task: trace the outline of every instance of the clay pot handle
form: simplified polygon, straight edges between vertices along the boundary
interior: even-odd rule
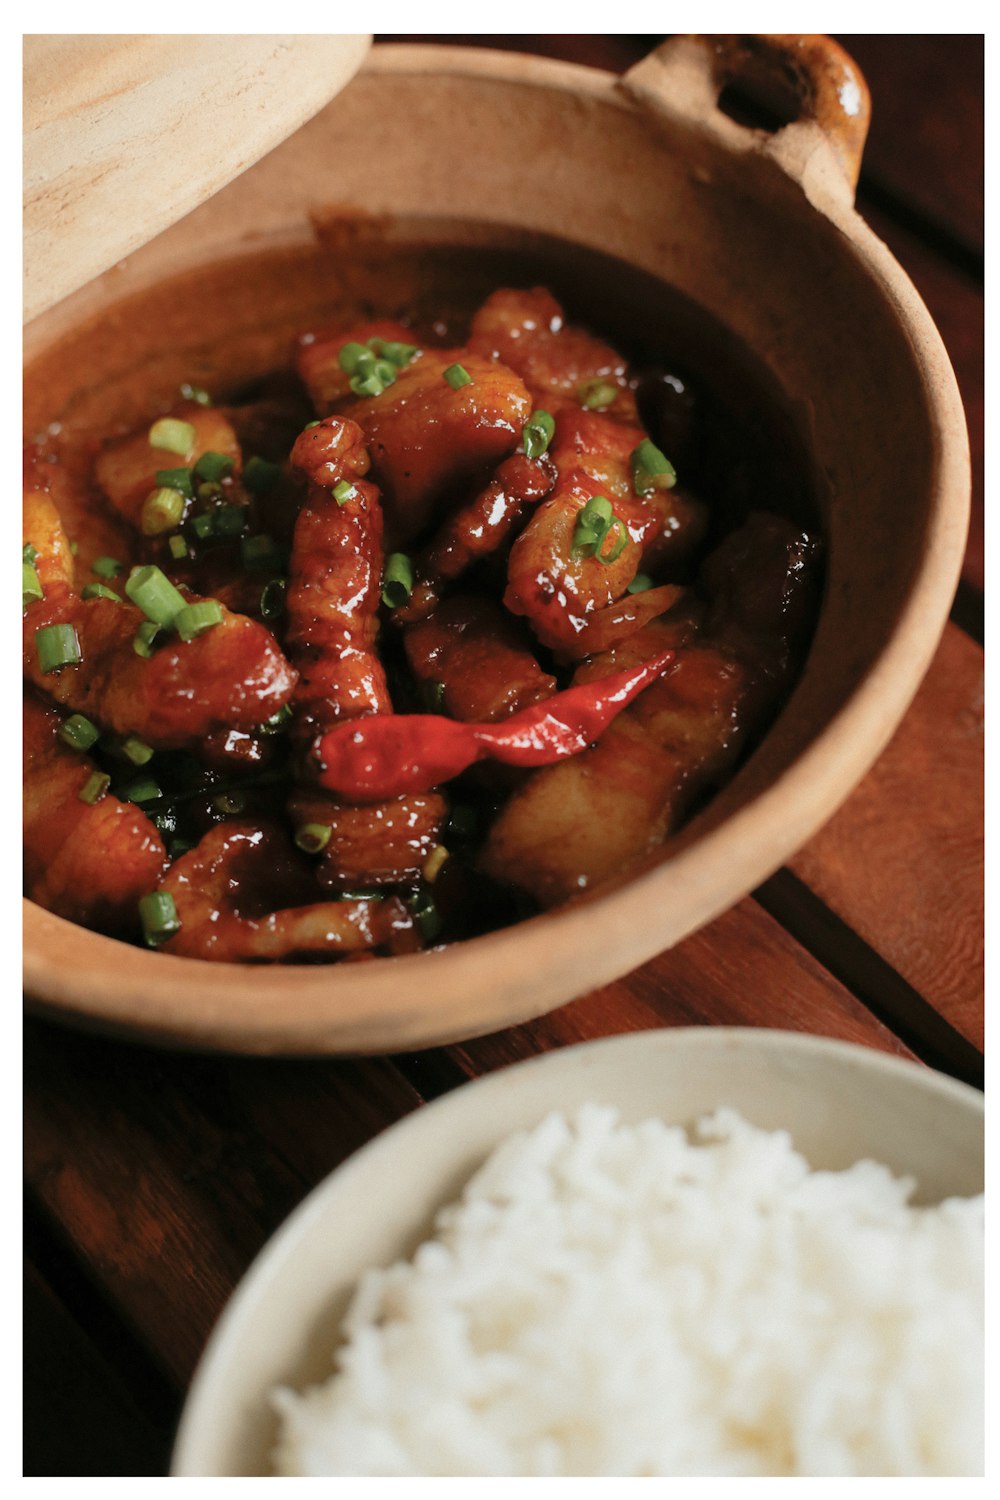
[[[856,187],[870,118],[870,95],[863,75],[843,48],[828,36],[816,34],[721,34],[672,37],[628,76],[630,81],[643,74],[649,60],[673,73],[690,75],[693,62],[708,72],[715,103],[731,87],[738,86],[758,105],[763,105],[782,125],[808,121],[819,127],[828,142],[852,190]]]

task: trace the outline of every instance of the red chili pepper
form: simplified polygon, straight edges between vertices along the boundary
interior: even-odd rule
[[[315,752],[319,784],[354,802],[382,801],[411,792],[426,791],[455,776],[479,759],[488,758],[519,766],[542,766],[577,753],[596,741],[613,719],[672,663],[675,653],[669,649],[642,665],[587,684],[572,687],[497,724],[469,724],[434,715],[373,715],[334,727],[318,740]]]

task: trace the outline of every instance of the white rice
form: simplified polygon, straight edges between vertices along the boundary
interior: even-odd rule
[[[811,1172],[784,1132],[764,1133],[727,1109],[699,1122],[692,1136],[654,1120],[627,1128],[611,1108],[588,1106],[570,1121],[557,1114],[501,1145],[436,1223],[436,1235],[407,1262],[365,1274],[351,1304],[333,1378],[303,1393],[275,1392],[280,1425],[276,1473],[315,1476],[972,1475],[983,1472],[983,1199],[909,1207],[912,1183],[867,1160],[841,1172]]]

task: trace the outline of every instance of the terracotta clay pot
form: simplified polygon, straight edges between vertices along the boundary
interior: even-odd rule
[[[393,246],[418,245],[409,275],[438,266],[433,246],[454,246],[464,267],[478,247],[572,246],[615,259],[622,284],[670,286],[680,335],[696,342],[697,314],[743,347],[792,417],[810,454],[827,545],[827,585],[815,639],[797,687],[759,749],[683,835],[620,885],[588,900],[436,953],[341,967],[238,968],[142,951],[81,929],[27,903],[25,923],[26,990],[47,1013],[166,1040],[255,1052],[392,1051],[480,1034],[541,1014],[630,970],[723,911],[781,865],[836,809],[886,745],[928,667],[951,603],[966,534],[969,486],[966,423],[942,340],[907,277],[852,208],[867,115],[867,89],[847,58],[823,37],[675,38],[621,79],[587,69],[503,54],[429,47],[379,47],[342,94],[268,156],[133,256],[37,319],[26,331],[28,425],[57,416],[86,425],[112,409],[126,419],[133,389],[167,388],[228,328],[216,362],[266,360],[283,328],[281,275],[249,295],[226,267],[199,327],[184,324],[182,297],[153,290],[166,278],[265,250],[295,255],[322,228],[346,295],[382,275],[404,296],[413,289],[391,259]],[[796,119],[772,133],[738,124],[716,102],[734,76],[767,86],[771,106]],[[328,267],[299,303],[332,297]]]

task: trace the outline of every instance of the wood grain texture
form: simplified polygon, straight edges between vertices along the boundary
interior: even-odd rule
[[[842,809],[790,864],[793,871],[831,909],[858,934],[971,1043],[983,1046],[983,657],[980,648],[954,626],[949,626],[923,687],[889,747]]]

